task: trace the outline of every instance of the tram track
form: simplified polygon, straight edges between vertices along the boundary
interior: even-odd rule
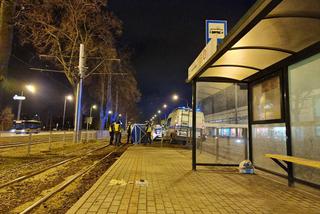
[[[83,147],[76,151],[73,151],[69,153],[67,153],[57,154],[61,156],[59,156],[54,158],[37,159],[37,160],[21,164],[10,169],[0,173],[0,178],[4,179],[5,175],[15,173],[15,171],[18,175],[20,170],[21,171],[23,169],[36,167],[40,167],[35,164],[37,164],[41,166],[41,164],[49,164],[53,165],[55,164],[63,161],[66,160],[66,157],[78,154],[84,150],[85,151],[89,150],[88,149],[88,147]],[[2,183],[6,183],[1,181],[0,184],[0,190],[2,186],[1,182]],[[85,152],[84,154],[80,154],[80,156],[86,154]],[[29,173],[25,173],[25,174],[29,174],[32,172],[27,172]],[[96,149],[100,150],[100,147]],[[101,148],[105,148],[103,147],[105,146],[101,147]],[[93,152],[95,149],[92,151]]]
[[[5,213],[18,213],[23,212],[31,206],[32,213],[65,213],[60,210],[62,209],[67,210],[66,206],[71,207],[74,202],[87,190],[91,187],[94,183],[116,159],[117,155],[118,155],[125,150],[127,146],[117,147],[116,149],[110,145],[106,145],[89,151],[80,157],[79,156],[66,159],[39,170],[34,171],[1,184],[0,191],[0,214]],[[61,202],[61,197],[64,197],[64,203],[59,207],[56,206]],[[47,212],[47,206],[49,206],[52,212]],[[73,187],[79,185],[77,189],[69,190]],[[38,204],[33,206],[34,202]],[[30,212],[29,210],[24,213]],[[98,164],[103,162],[103,164]],[[63,196],[68,195],[68,197]],[[41,205],[44,201],[45,203]]]
[[[43,169],[33,171],[33,172],[28,173],[25,175],[19,177],[7,182],[0,184],[0,189],[24,180],[40,174],[54,168],[67,163],[73,161],[77,159],[81,159],[89,155],[94,152],[105,148],[110,146],[110,144],[109,144],[90,151],[80,156],[69,158],[65,160],[59,162],[49,166]]]
[[[30,213],[34,209],[42,204],[54,195],[61,191],[66,187],[76,180],[84,175],[108,158],[116,152],[123,146],[120,147],[109,153],[97,161],[96,161],[91,165],[84,168],[80,171],[72,176],[68,179],[60,183],[54,187],[53,187],[51,191],[29,206],[19,213],[22,214]]]

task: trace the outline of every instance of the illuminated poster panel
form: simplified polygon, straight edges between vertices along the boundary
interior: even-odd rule
[[[280,80],[279,76],[275,76],[253,86],[253,120],[255,121],[272,120],[281,119],[281,97]]]

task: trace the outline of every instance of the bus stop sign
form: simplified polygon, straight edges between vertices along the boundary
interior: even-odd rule
[[[206,20],[205,24],[206,34],[206,45],[211,39],[215,39],[217,42],[217,44],[221,43],[223,39],[227,34],[227,21],[225,20]]]

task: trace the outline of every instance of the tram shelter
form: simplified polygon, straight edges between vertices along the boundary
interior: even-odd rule
[[[230,32],[220,45],[216,46],[216,42],[210,41],[201,52],[189,68],[187,82],[192,83],[193,94],[192,165],[193,170],[202,165],[233,165],[244,159],[250,159],[256,167],[283,176],[287,176],[290,182],[294,180],[320,187],[320,169],[290,162],[280,165],[266,155],[273,154],[304,158],[320,162],[320,0],[258,0]],[[206,125],[206,138],[197,138],[196,133],[196,113],[199,109],[204,112]]]

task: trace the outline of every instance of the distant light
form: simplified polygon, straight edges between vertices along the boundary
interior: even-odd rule
[[[176,94],[175,93],[172,97],[173,100],[178,100],[179,98],[180,97]]]
[[[159,115],[161,112],[161,110],[158,110]]]
[[[67,95],[66,98],[67,100],[72,101],[73,100],[73,96],[71,95]]]
[[[92,107],[93,109],[97,109],[97,105],[93,105]]]
[[[113,113],[110,109],[108,112],[108,114],[112,114]]]
[[[122,114],[117,115],[120,117],[122,117]]]
[[[34,85],[28,84],[30,85],[27,85],[25,86],[27,90],[31,92],[31,93],[35,93],[36,91],[36,89]]]
[[[166,109],[167,108],[167,104],[164,104],[163,107],[164,108]]]
[[[24,100],[27,98],[24,96],[14,95],[13,99],[16,100]]]
[[[154,116],[155,117],[157,117],[156,113]]]

